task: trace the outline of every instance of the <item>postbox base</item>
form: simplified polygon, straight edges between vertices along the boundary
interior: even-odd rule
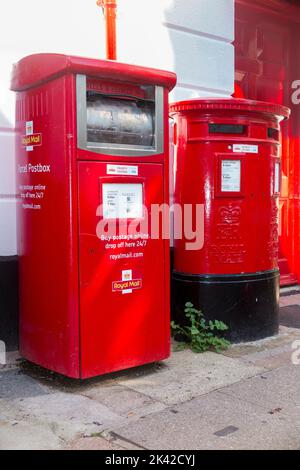
[[[185,324],[186,320],[184,312],[185,304],[191,302],[204,313],[207,320],[219,320],[224,322],[230,327],[226,338],[235,343],[258,340],[277,334],[279,329],[279,280],[280,276],[278,270],[270,271],[252,274],[234,275],[188,275],[174,272],[172,280],[172,317],[177,323]]]

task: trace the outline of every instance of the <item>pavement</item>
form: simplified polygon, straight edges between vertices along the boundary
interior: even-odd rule
[[[26,362],[15,353],[8,354],[8,364],[0,369],[0,450],[49,450],[56,449],[79,450],[130,450],[259,449],[300,449],[300,342],[299,315],[296,309],[293,314],[295,321],[286,322],[282,313],[282,325],[278,336],[251,343],[235,345],[222,354],[211,353],[195,354],[188,350],[174,352],[167,361],[84,381],[76,381],[62,377]],[[300,306],[300,292],[291,291],[291,296],[287,290],[281,300],[281,307]]]

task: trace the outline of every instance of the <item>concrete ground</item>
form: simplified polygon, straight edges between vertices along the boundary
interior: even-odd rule
[[[58,376],[21,360],[17,354],[10,354],[8,364],[0,370],[0,449],[25,449],[132,450],[149,449],[153,450],[234,449],[300,449],[300,365],[293,365],[292,355],[300,360],[300,353],[295,355],[296,340],[300,351],[300,328],[281,326],[280,336],[253,343],[233,346],[223,354],[208,353],[197,355],[188,350],[174,353],[168,361],[82,382],[78,382]],[[300,305],[300,293],[281,298],[281,306]]]

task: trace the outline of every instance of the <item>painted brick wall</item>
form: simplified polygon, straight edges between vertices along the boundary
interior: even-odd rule
[[[178,73],[178,86],[172,95],[172,100],[200,96],[226,96],[232,94],[234,71],[234,52],[232,44],[234,32],[234,0],[119,0],[118,19],[118,59],[122,61],[172,70]],[[0,25],[1,36],[6,42],[1,44],[0,65],[0,256],[14,255],[16,251],[15,189],[14,160],[14,94],[9,91],[9,80],[12,64],[25,55],[41,52],[59,52],[94,57],[104,57],[104,34],[102,14],[95,4],[95,0],[53,0],[49,3],[33,0],[6,2],[1,10]]]
[[[133,0],[119,0],[119,56],[120,60],[174,70],[178,76],[178,85],[172,95],[172,99],[183,99],[198,96],[225,96],[231,95],[233,87],[234,57],[234,48],[232,44],[234,37],[234,0],[161,0],[157,1]]]

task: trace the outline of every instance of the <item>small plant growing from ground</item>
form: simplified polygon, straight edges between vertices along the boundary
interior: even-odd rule
[[[212,321],[207,321],[204,317],[203,313],[199,310],[195,309],[192,303],[188,302],[185,306],[185,315],[188,320],[188,324],[185,326],[181,326],[172,321],[171,324],[171,329],[174,337],[184,338],[184,341],[180,341],[179,349],[184,349],[185,345],[188,344],[193,352],[200,353],[210,350],[220,353],[223,350],[227,350],[231,343],[216,333],[224,332],[229,330],[229,327],[224,323],[218,320]]]

